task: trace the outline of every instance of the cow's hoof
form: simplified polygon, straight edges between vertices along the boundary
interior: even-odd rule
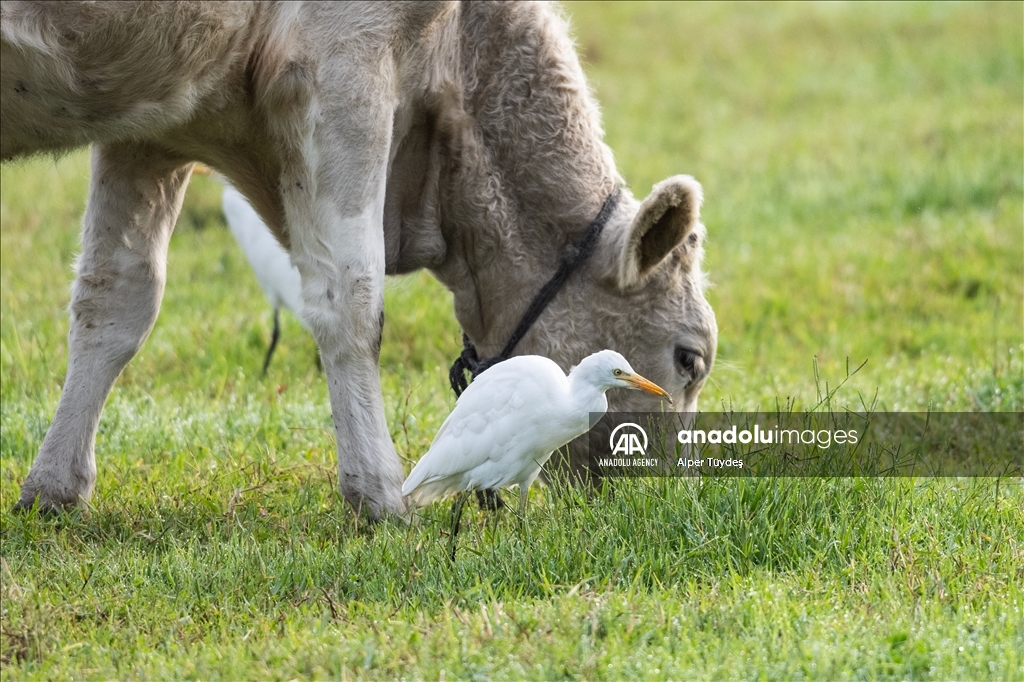
[[[63,506],[56,506],[48,504],[39,504],[38,497],[28,500],[19,500],[12,509],[13,513],[21,514],[36,513],[40,516],[45,517],[54,517],[58,515],[67,508],[74,508],[75,504],[69,507]]]
[[[13,506],[12,511],[14,513],[26,513],[32,510],[35,506],[35,502],[34,499],[31,503],[27,503],[22,500],[20,500]]]
[[[397,497],[389,496],[384,502],[376,498],[364,495],[352,490],[342,491],[342,497],[353,509],[357,515],[373,524],[388,520],[396,520],[407,523],[410,511],[405,498],[399,493]]]
[[[55,493],[23,486],[19,500],[13,507],[14,513],[27,513],[34,512],[46,516],[53,516],[66,511],[82,507],[84,502],[79,496]]]

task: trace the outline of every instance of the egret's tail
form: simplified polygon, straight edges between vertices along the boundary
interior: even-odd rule
[[[420,482],[414,481],[412,473],[403,486],[402,493],[407,496],[416,507],[426,507],[435,501],[453,493],[458,492],[461,488],[455,480],[451,477]]]

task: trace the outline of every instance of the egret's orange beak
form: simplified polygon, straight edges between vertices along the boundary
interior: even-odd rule
[[[670,394],[660,387],[647,379],[637,374],[628,374],[622,379],[634,387],[666,398],[670,404],[673,402]]]

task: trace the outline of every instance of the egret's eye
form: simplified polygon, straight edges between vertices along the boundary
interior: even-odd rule
[[[619,377],[617,376],[621,376],[623,373],[624,372],[620,369],[615,369],[613,372],[614,376]]]

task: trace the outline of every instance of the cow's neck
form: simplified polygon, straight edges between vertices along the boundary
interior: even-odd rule
[[[441,202],[447,257],[436,273],[454,292],[456,315],[482,355],[492,355],[500,350],[538,289],[555,271],[563,248],[578,239],[615,185],[621,183],[608,148],[603,143],[599,117],[563,22],[545,5],[466,3],[461,10],[463,105],[472,122],[471,134],[459,143],[457,160],[442,179]],[[532,344],[528,334],[516,352],[529,352]]]

